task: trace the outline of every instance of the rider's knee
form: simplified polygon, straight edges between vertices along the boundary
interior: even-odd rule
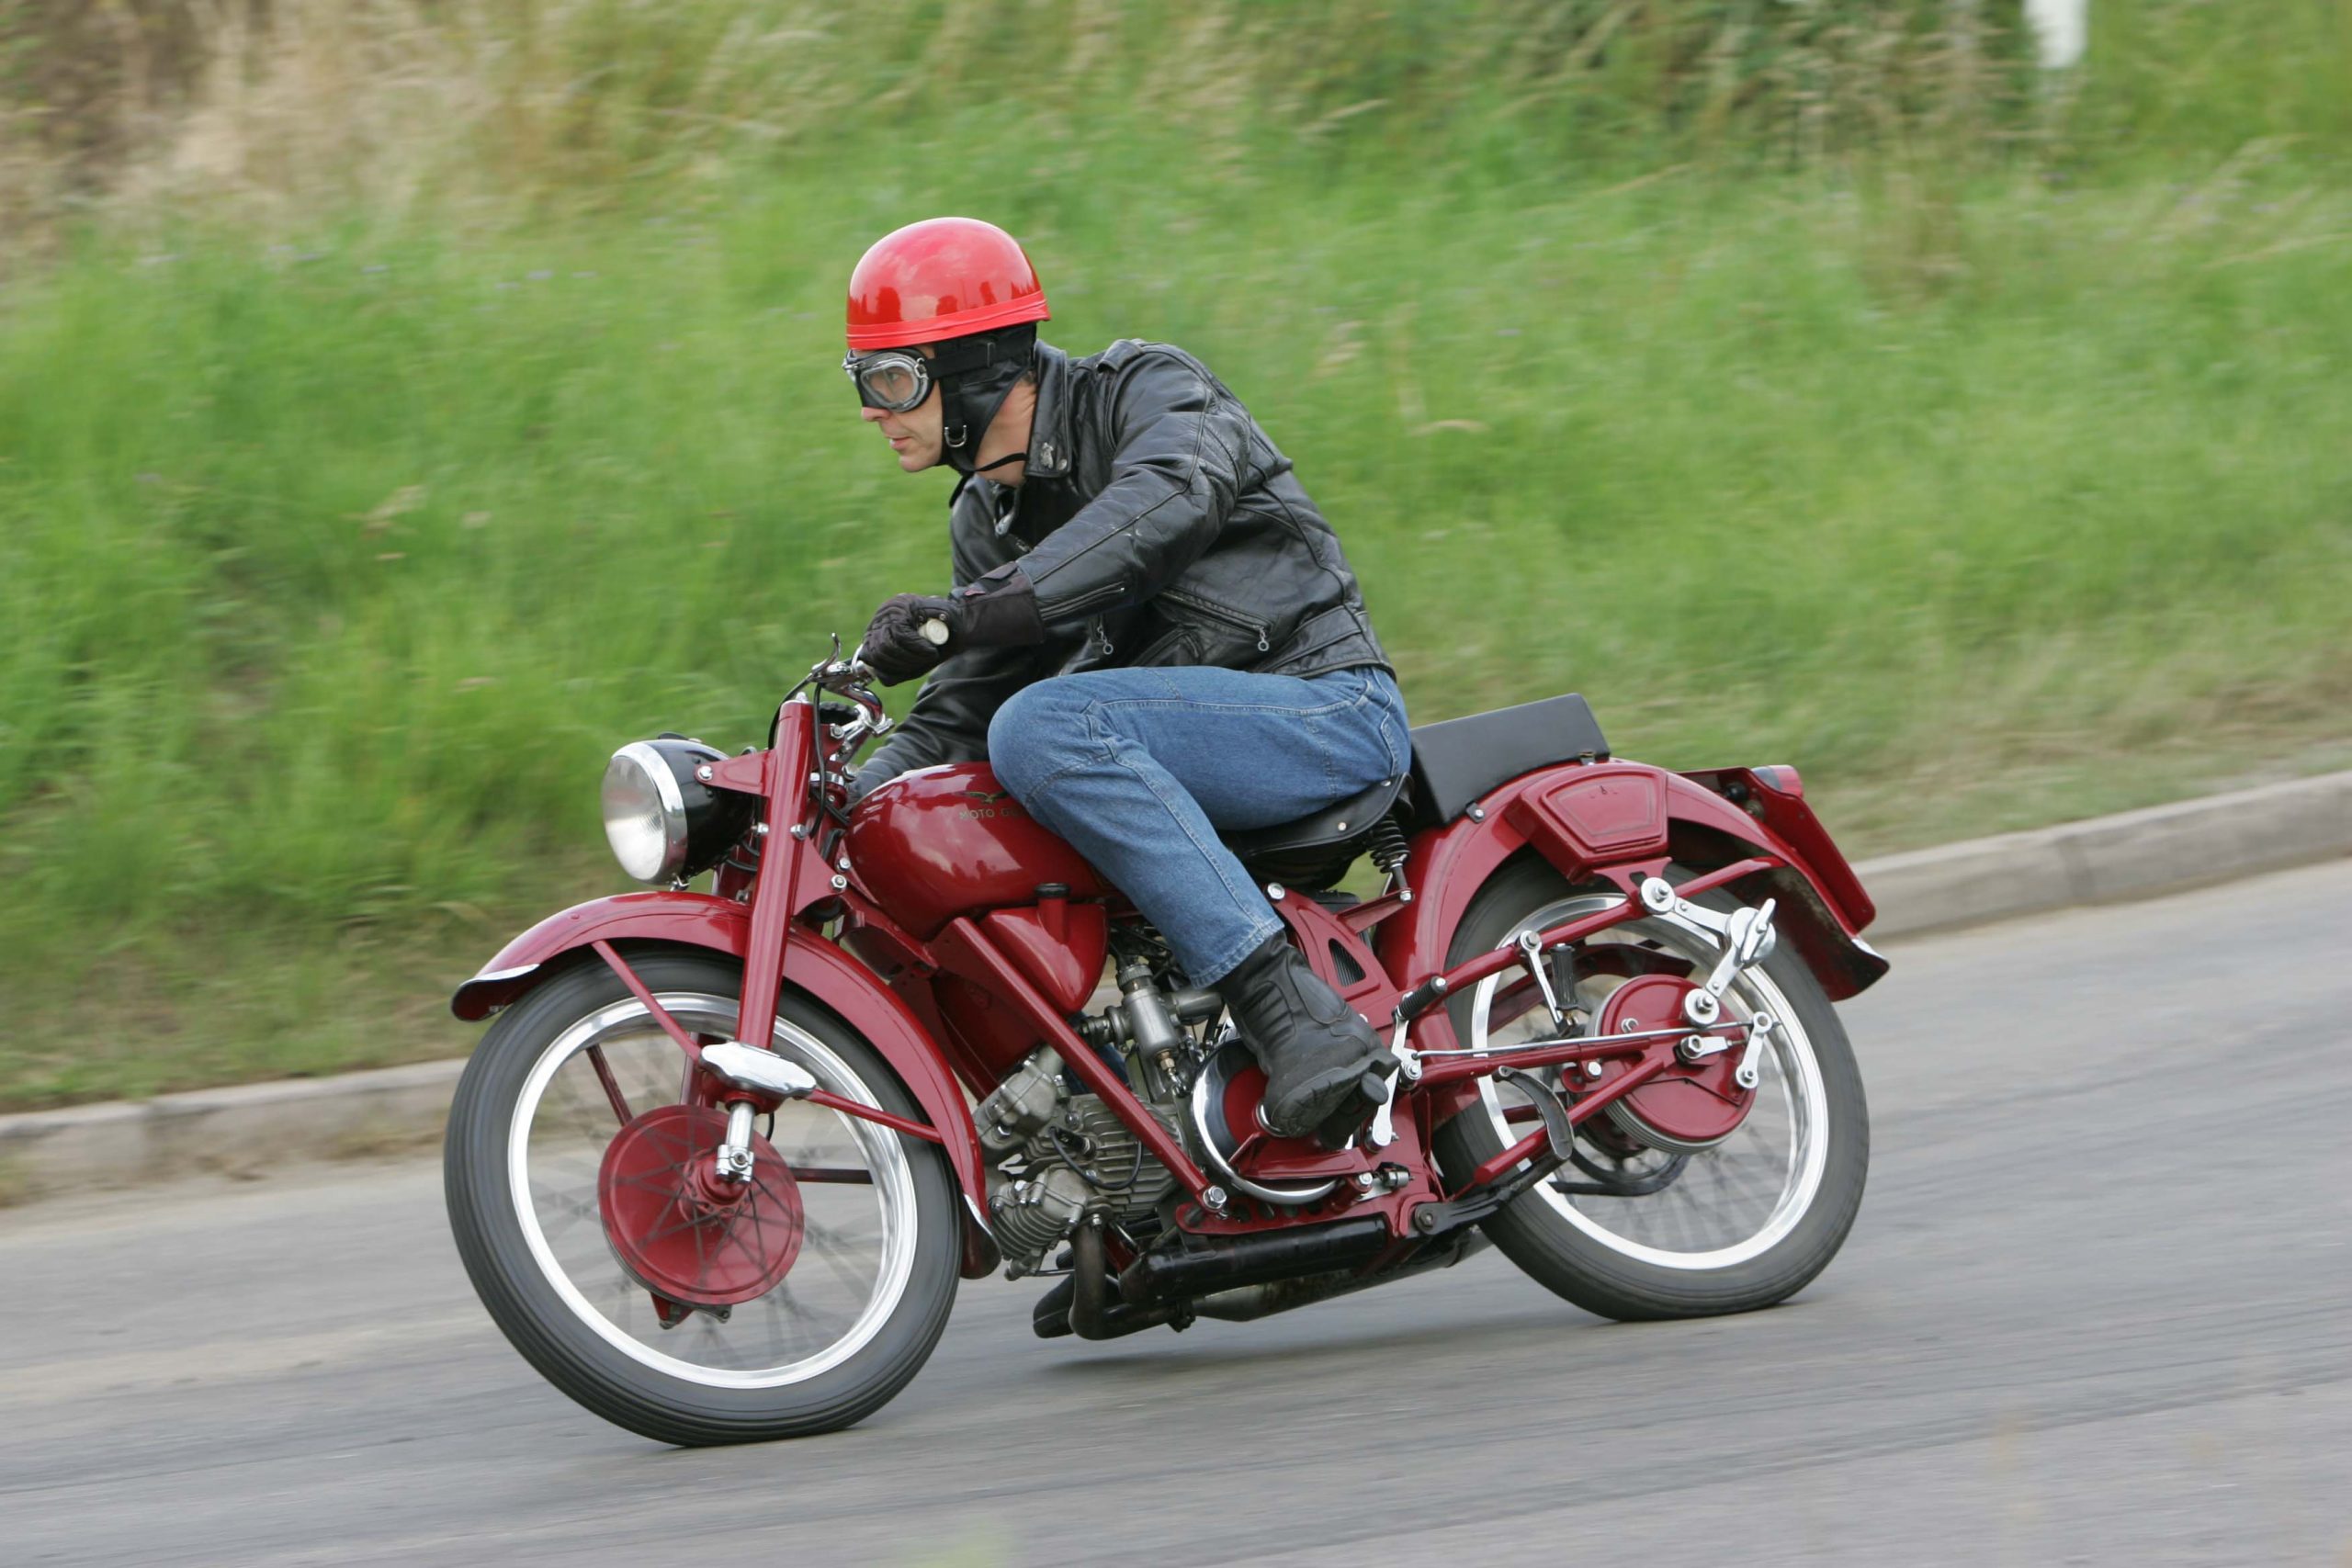
[[[1003,702],[991,719],[988,734],[988,756],[998,781],[1020,798],[1025,789],[1058,771],[1071,744],[1082,734],[1082,703],[1072,700],[1072,694],[1055,689],[1060,682],[1050,678],[1026,686]]]

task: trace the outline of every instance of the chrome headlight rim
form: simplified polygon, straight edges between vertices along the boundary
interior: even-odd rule
[[[607,762],[603,789],[610,792],[616,775],[626,778],[636,801],[618,816],[606,805],[605,821],[607,841],[625,874],[650,886],[680,886],[726,860],[759,821],[763,796],[719,787],[707,776],[726,755],[705,742],[668,733],[619,748]],[[640,852],[635,863],[623,848],[626,839]],[[659,854],[653,852],[656,833],[659,837]]]
[[[662,813],[663,852],[658,866],[649,874],[635,869],[613,839],[612,818],[605,818],[607,839],[623,871],[636,880],[655,884],[675,879],[686,862],[689,837],[687,811],[683,791],[669,761],[652,742],[639,740],[617,749],[607,762],[606,776],[619,764],[629,763],[651,782]]]

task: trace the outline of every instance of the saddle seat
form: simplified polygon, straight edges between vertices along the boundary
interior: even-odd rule
[[[1607,760],[1611,753],[1587,702],[1580,694],[1570,694],[1412,728],[1409,771],[1293,821],[1260,829],[1220,831],[1220,838],[1259,881],[1283,882],[1310,891],[1329,888],[1368,847],[1374,829],[1394,812],[1401,816],[1400,827],[1409,830],[1440,826],[1458,818],[1478,797],[1529,772],[1565,761]]]

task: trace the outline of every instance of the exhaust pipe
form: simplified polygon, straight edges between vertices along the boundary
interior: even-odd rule
[[[1041,1338],[1071,1334],[1091,1341],[1109,1340],[1165,1324],[1181,1331],[1197,1317],[1244,1323],[1459,1264],[1490,1245],[1483,1235],[1471,1229],[1428,1245],[1402,1264],[1370,1275],[1341,1268],[1227,1286],[1191,1299],[1169,1298],[1148,1304],[1111,1297],[1103,1237],[1098,1225],[1086,1223],[1071,1236],[1072,1271],[1060,1287],[1036,1304],[1033,1326]],[[1297,1258],[1299,1247],[1234,1247],[1229,1243],[1216,1249],[1223,1270],[1272,1266],[1275,1254]],[[1309,1255],[1351,1252],[1363,1247],[1361,1224],[1369,1224],[1385,1236],[1380,1222],[1369,1220],[1324,1228],[1344,1233],[1331,1237],[1313,1237]],[[1120,1277],[1122,1292],[1136,1272],[1141,1261]],[[1241,1241],[1262,1243],[1276,1237],[1250,1237]]]
[[[1136,1305],[1111,1298],[1105,1248],[1098,1216],[1091,1216],[1071,1235],[1073,1289],[1068,1311],[1068,1326],[1080,1338],[1091,1341],[1111,1339],[1178,1320],[1179,1328],[1191,1320],[1182,1306]],[[1051,1337],[1043,1318],[1033,1325],[1042,1337]]]
[[[1340,1272],[1289,1279],[1225,1291],[1193,1300],[1186,1305],[1198,1317],[1235,1322],[1249,1322],[1441,1269],[1451,1268],[1489,1246],[1482,1233],[1467,1231],[1430,1246],[1399,1267],[1372,1274]]]
[[[1389,1244],[1388,1227],[1381,1219],[1368,1217],[1292,1230],[1282,1230],[1229,1237],[1183,1236],[1175,1250],[1146,1252],[1119,1275],[1119,1293],[1131,1307],[1148,1307],[1204,1296],[1230,1290],[1348,1269],[1370,1260]]]

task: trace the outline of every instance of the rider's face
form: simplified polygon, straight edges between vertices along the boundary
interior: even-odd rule
[[[913,474],[936,465],[944,458],[942,397],[935,381],[922,403],[910,410],[899,412],[869,407],[861,409],[861,416],[867,423],[878,425],[903,471]],[[919,351],[925,358],[936,357],[933,346],[920,344]]]

